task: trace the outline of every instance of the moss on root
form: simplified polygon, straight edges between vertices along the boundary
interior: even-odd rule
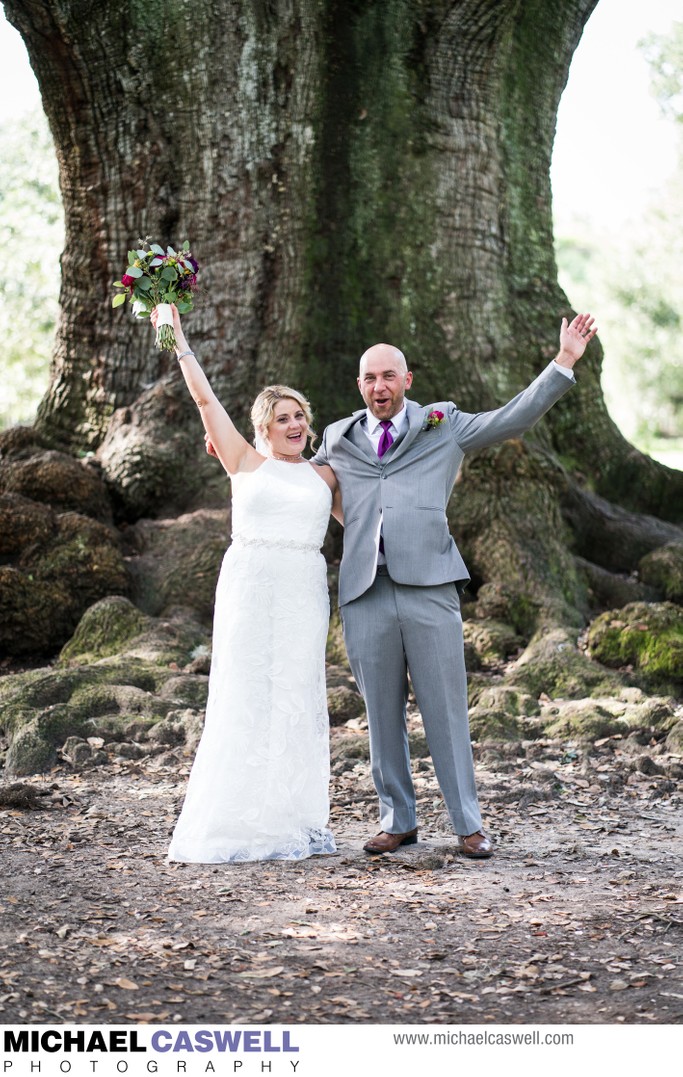
[[[121,653],[129,641],[142,634],[152,623],[151,619],[134,606],[128,599],[120,596],[108,596],[89,608],[82,617],[73,636],[61,651],[59,661],[63,664],[88,663],[106,657]]]
[[[104,599],[88,610],[55,667],[29,671],[0,680],[0,703],[3,729],[10,742],[6,763],[9,773],[26,774],[44,770],[56,763],[58,750],[71,737],[101,736],[105,741],[128,741],[134,730],[138,736],[146,736],[155,724],[181,712],[178,708],[200,720],[207,696],[208,678],[202,674],[182,673],[199,647],[206,649],[209,634],[201,625],[180,611],[168,620],[156,620],[141,613],[127,599],[115,596]]]
[[[645,687],[677,690],[683,683],[683,609],[671,603],[644,603],[638,602],[600,615],[591,625],[588,632],[588,643],[592,657],[607,667],[617,669],[627,666],[632,667],[634,679]]]
[[[623,677],[593,662],[579,651],[573,635],[562,629],[556,629],[533,639],[513,669],[508,683],[525,689],[536,698],[544,694],[550,697],[577,699],[593,695],[617,695],[625,682]]]

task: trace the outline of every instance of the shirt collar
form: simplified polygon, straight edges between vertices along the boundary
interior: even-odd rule
[[[398,434],[402,431],[407,415],[407,409],[405,403],[401,409],[391,420],[394,431]],[[366,414],[367,430],[370,435],[374,434],[381,421],[372,414],[369,409],[366,409]]]

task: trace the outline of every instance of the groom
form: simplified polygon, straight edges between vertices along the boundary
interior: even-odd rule
[[[339,604],[350,667],[367,706],[373,780],[379,797],[381,832],[364,845],[368,853],[385,853],[417,841],[416,799],[411,776],[406,717],[409,672],[439,784],[456,834],[458,851],[469,858],[491,857],[493,842],[483,833],[475,782],[467,709],[467,689],[458,585],[470,577],[448,528],[446,507],[464,454],[525,433],[574,383],[572,369],[597,331],[589,314],[562,321],[559,354],[534,381],[503,408],[475,414],[462,413],[452,401],[422,406],[404,397],[413,380],[401,350],[383,343],[373,346],[361,356],[358,386],[367,408],[327,427],[314,463],[332,465],[340,484],[344,516],[344,544],[339,580]]]

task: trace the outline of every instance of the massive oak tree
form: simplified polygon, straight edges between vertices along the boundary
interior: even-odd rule
[[[554,255],[549,172],[557,109],[574,52],[595,0],[118,0],[3,0],[7,16],[25,40],[54,138],[66,219],[59,326],[49,387],[36,426],[50,445],[75,453],[94,450],[101,461],[121,519],[193,507],[214,488],[218,465],[204,457],[201,429],[173,359],[154,349],[149,326],[110,306],[111,284],[124,270],[126,253],[139,237],[178,244],[188,237],[201,264],[202,301],[187,321],[188,334],[220,397],[246,432],[249,402],[264,382],[290,382],[311,395],[320,426],[359,405],[355,381],[358,356],[369,344],[386,339],[402,347],[416,376],[412,395],[419,400],[451,398],[467,411],[495,407],[527,384],[555,353],[560,320],[571,308],[558,285]],[[628,445],[607,414],[600,386],[601,348],[595,340],[578,369],[578,384],[526,440],[479,454],[466,466],[449,511],[476,578],[510,594],[507,613],[525,632],[549,620],[578,625],[586,615],[590,588],[610,599],[616,575],[631,573],[644,553],[680,536],[683,479]],[[585,168],[591,169],[589,116],[585,141],[575,149]]]

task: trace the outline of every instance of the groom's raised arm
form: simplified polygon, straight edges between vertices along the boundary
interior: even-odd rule
[[[588,343],[598,333],[591,314],[578,314],[569,325],[566,318],[562,319],[559,351],[555,358],[529,386],[500,408],[481,413],[463,413],[455,407],[449,418],[454,437],[463,452],[470,452],[515,437],[519,437],[529,429],[575,384],[572,368],[582,356]]]

